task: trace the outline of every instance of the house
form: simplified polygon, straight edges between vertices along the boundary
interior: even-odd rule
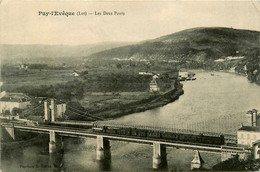
[[[4,91],[0,93],[0,113],[8,113],[12,114],[12,112],[14,108],[25,109],[32,104],[30,102],[31,98],[23,93],[16,93],[6,92]]]
[[[153,76],[154,74],[153,73],[145,72],[139,72],[139,76],[140,75]]]
[[[77,71],[73,71],[72,75],[76,77],[78,77],[80,75]]]
[[[260,140],[260,115],[256,109],[252,109],[247,112],[245,118],[245,123],[243,123],[243,125],[237,132],[237,136],[238,144],[245,146],[252,147],[254,142]]]
[[[242,126],[237,132],[237,140],[239,145],[241,145],[251,147],[253,146],[253,143],[259,140],[260,140],[260,127],[258,126]]]
[[[182,80],[186,80],[187,77],[188,79],[188,72],[179,72],[179,79]]]
[[[24,64],[22,64],[17,67],[21,70],[27,70],[28,69],[28,65]]]
[[[152,81],[150,83],[150,92],[159,92],[160,91],[157,81],[158,77],[159,76],[155,75],[152,77]]]

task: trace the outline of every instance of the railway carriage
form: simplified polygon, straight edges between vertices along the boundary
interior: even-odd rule
[[[161,134],[161,138],[166,139],[175,140],[179,140],[179,134],[171,132],[162,132]]]
[[[93,127],[92,130],[94,132],[103,133],[103,127]]]
[[[131,129],[129,128],[121,128],[118,130],[120,135],[125,135],[130,136],[131,134]]]
[[[95,132],[113,134],[124,136],[133,136],[151,138],[159,138],[171,141],[176,141],[185,142],[206,144],[220,145],[224,145],[225,143],[225,139],[223,135],[215,136],[211,136],[200,134],[192,134],[178,133],[161,131],[149,130],[133,128],[118,127],[106,126],[93,126],[92,130]]]
[[[131,135],[134,136],[138,136],[138,130],[136,128],[132,128],[134,129],[131,129]]]
[[[185,142],[195,142],[194,138],[189,137],[192,135],[186,134],[180,134],[179,140]]]
[[[107,126],[109,127],[105,127],[105,131],[106,133],[115,134],[119,134],[119,128],[115,127]]]
[[[143,130],[139,129],[138,132],[138,136],[143,137],[147,137],[147,130]]]
[[[211,143],[215,141],[211,139],[214,139],[209,136],[206,136],[202,135],[201,142],[201,143],[208,144],[213,144]]]
[[[191,135],[191,134],[188,136],[191,142],[200,143],[201,141],[201,137],[203,136],[199,135]]]
[[[161,138],[161,133],[158,131],[147,131],[147,137],[156,138]]]

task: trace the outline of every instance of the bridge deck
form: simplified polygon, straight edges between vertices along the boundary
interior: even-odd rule
[[[170,147],[173,147],[183,149],[188,149],[199,150],[203,152],[219,153],[220,155],[223,150],[230,151],[234,151],[239,154],[244,153],[245,149],[242,147],[236,147],[216,145],[204,144],[199,143],[183,142],[170,140],[166,140],[157,138],[151,138],[136,136],[126,136],[113,134],[103,133],[96,133],[94,132],[90,129],[84,129],[68,127],[58,126],[43,125],[35,126],[31,126],[19,124],[13,124],[14,128],[25,131],[49,134],[49,131],[53,131],[59,133],[60,135],[74,137],[90,137],[95,138],[100,135],[110,140],[115,140],[122,141],[139,143],[146,144],[151,144],[151,145],[155,142],[166,145]]]

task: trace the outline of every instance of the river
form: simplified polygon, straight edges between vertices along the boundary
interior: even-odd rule
[[[191,128],[195,130],[235,134],[237,129],[245,122],[244,116],[248,110],[255,109],[260,109],[260,87],[255,84],[251,83],[243,76],[229,73],[221,72],[194,71],[198,80],[183,82],[184,94],[178,100],[174,102],[159,108],[129,115],[110,121],[109,122],[121,124],[142,125],[172,128]],[[97,171],[101,170],[122,171],[148,171],[152,170],[152,146],[133,143],[128,143],[116,141],[111,141],[111,150],[112,158],[111,162],[101,163],[95,160],[96,154],[95,150],[96,143],[96,139],[79,139],[65,138],[65,151],[63,155],[50,155],[47,153],[48,147],[48,140],[43,141],[42,145],[35,145],[28,147],[23,147],[5,152],[1,151],[1,167],[2,171],[56,171]],[[168,171],[177,170],[189,170],[191,161],[194,155],[194,151],[182,150],[167,147]],[[220,156],[208,153],[200,153],[205,162],[204,168],[209,168],[220,161]]]

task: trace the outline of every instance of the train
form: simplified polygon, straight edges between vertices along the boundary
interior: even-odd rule
[[[107,126],[92,126],[92,131],[96,133],[106,133],[112,135],[122,136],[131,137],[138,137],[143,138],[158,139],[176,142],[188,142],[198,144],[198,143],[202,144],[219,145],[223,145],[225,144],[225,140],[224,135],[212,136],[200,134],[179,133],[175,132],[165,131],[160,131],[144,129],[132,128],[119,127]]]
[[[33,126],[44,125],[60,126],[73,128],[90,129],[95,133],[99,133],[100,134],[105,133],[109,135],[121,136],[128,137],[133,137],[163,140],[175,142],[187,142],[195,144],[199,144],[220,145],[226,145],[230,144],[227,138],[225,141],[225,136],[223,135],[211,135],[199,133],[191,133],[168,131],[164,131],[149,129],[138,128],[134,128],[118,126],[109,125],[96,123],[97,122],[87,123],[83,123],[79,124],[74,122],[69,121],[65,122],[59,122],[43,123],[36,121],[29,120],[25,120],[23,121],[25,125]]]

